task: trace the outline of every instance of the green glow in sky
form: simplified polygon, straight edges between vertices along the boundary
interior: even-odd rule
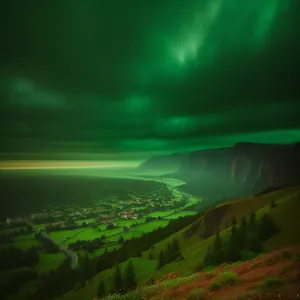
[[[35,0],[6,1],[0,13],[2,45],[0,59],[0,108],[1,136],[0,159],[107,160],[115,159],[134,161],[156,154],[229,146],[241,141],[272,143],[292,143],[300,140],[299,69],[300,37],[300,1],[290,0],[234,0],[188,0],[182,1],[166,0],[156,1],[136,0],[112,2],[93,0],[72,0],[47,2]]]

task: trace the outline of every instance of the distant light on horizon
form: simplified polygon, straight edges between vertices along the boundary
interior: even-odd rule
[[[14,170],[37,169],[68,169],[89,168],[130,168],[137,167],[140,162],[138,161],[31,161],[25,160],[23,161],[2,161],[0,164],[0,170]]]

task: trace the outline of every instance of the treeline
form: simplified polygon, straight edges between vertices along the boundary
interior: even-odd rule
[[[199,217],[200,213],[198,215],[182,217],[170,221],[167,227],[159,228],[138,238],[134,238],[129,240],[125,240],[123,245],[118,249],[109,252],[105,251],[101,256],[91,259],[86,256],[80,263],[78,269],[72,271],[70,268],[69,262],[66,261],[55,271],[50,272],[40,277],[40,283],[37,288],[36,293],[27,299],[38,300],[47,298],[56,297],[65,293],[79,285],[84,286],[87,280],[92,278],[100,272],[113,267],[118,263],[124,262],[130,258],[142,256],[140,253],[152,247],[151,246],[164,239],[195,221]]]
[[[68,246],[69,249],[74,250],[82,249],[90,253],[101,247],[106,244],[101,238],[97,238],[93,240],[77,240],[76,242],[72,243],[71,242]]]
[[[229,239],[225,240],[222,239],[218,231],[217,231],[213,245],[208,248],[204,261],[204,264],[200,266],[200,268],[208,266],[216,266],[225,262],[233,262],[241,260],[248,260],[257,256],[262,250],[262,243],[273,236],[278,233],[279,229],[272,219],[269,214],[265,214],[258,220],[254,211],[248,219],[244,217],[238,225],[234,217],[232,223],[231,231]]]
[[[179,259],[184,259],[180,250],[179,244],[177,240],[174,237],[173,241],[168,243],[167,246],[167,248],[164,252],[161,248],[158,259],[158,264],[157,269],[159,269],[163,267],[163,266],[172,262]],[[153,259],[153,258],[150,251],[149,258],[149,259]]]
[[[124,275],[122,276],[121,268],[120,267],[119,262],[116,263],[114,272],[113,279],[114,286],[112,286],[109,291],[107,287],[102,279],[101,278],[98,286],[97,295],[97,296],[101,298],[102,297],[109,293],[113,293],[117,292],[121,294],[129,291],[135,288],[136,286],[136,277],[135,270],[131,259],[126,265]]]
[[[32,269],[26,268],[24,268],[7,276],[5,279],[0,281],[0,288],[1,298],[4,299],[8,299],[9,295],[18,291],[24,283],[34,280],[38,278],[38,275],[36,271]],[[28,294],[28,300],[31,298]]]
[[[26,227],[9,231],[7,232],[1,233],[0,238],[0,243],[4,243],[1,241],[9,240],[10,237],[13,237],[22,234],[30,233],[34,231],[33,230],[31,226],[26,226]],[[9,227],[4,227],[7,228],[11,228]]]
[[[60,225],[62,224],[50,224],[45,227],[45,231],[48,233],[57,231],[66,230],[72,230],[77,229],[83,227],[77,224],[73,223],[71,224],[67,224],[63,226]]]
[[[33,247],[29,249],[25,250],[24,250],[11,246],[12,247],[2,248],[0,251],[0,270],[5,270],[20,267],[28,267],[32,266],[38,262],[39,257],[37,249],[37,247]]]

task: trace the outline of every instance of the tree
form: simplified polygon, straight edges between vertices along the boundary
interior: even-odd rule
[[[204,260],[204,263],[206,266],[211,265],[217,265],[221,264],[224,260],[225,257],[224,256],[223,243],[219,233],[219,229],[218,228],[215,237],[215,239],[213,245],[209,246],[206,253]]]
[[[270,204],[271,209],[272,208],[275,208],[277,205],[273,199]]]
[[[240,256],[241,246],[239,242],[239,237],[236,229],[236,225],[233,225],[231,229],[231,235],[228,242],[227,249],[227,260],[231,261],[232,262],[239,260]]]
[[[127,266],[126,271],[126,275],[125,279],[126,283],[126,289],[129,290],[134,288],[135,286],[136,288],[135,273],[135,272],[133,264],[131,259],[130,259]]]
[[[252,212],[251,216],[250,216],[247,235],[246,240],[246,250],[248,250],[256,252],[260,252],[262,248],[260,241],[259,241],[257,229],[258,223],[257,221],[255,212]]]
[[[118,292],[122,292],[123,290],[123,285],[121,272],[120,267],[118,262],[117,262],[115,267],[114,280],[115,286],[115,290]]]
[[[181,254],[181,252],[178,240],[177,241],[174,237],[173,242],[173,251],[175,259],[177,259]]]
[[[248,228],[248,223],[246,217],[243,217],[237,227],[236,234],[237,241],[241,250],[246,248],[246,239]]]
[[[124,239],[122,235],[118,240],[117,243],[120,244],[124,244]]]
[[[236,218],[234,217],[233,217],[231,222],[231,226],[236,226],[237,224]]]
[[[100,280],[97,291],[97,295],[100,299],[101,298],[105,295],[105,287],[104,282],[101,278]]]
[[[213,247],[213,250],[214,264],[218,265],[222,263],[224,260],[224,256],[223,245],[222,240],[220,236],[219,229],[217,229],[217,231]]]
[[[158,263],[157,270],[161,268],[163,265],[164,267],[165,261],[165,254],[161,248],[161,250],[159,254]]]
[[[268,214],[264,214],[261,219],[258,225],[258,237],[260,241],[264,241],[268,239],[278,233],[279,230],[277,226],[272,219]]]

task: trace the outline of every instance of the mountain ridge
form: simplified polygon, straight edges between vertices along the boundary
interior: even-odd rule
[[[182,189],[195,194],[200,194],[210,197],[216,197],[221,193],[224,197],[245,196],[249,196],[266,189],[292,185],[296,185],[300,183],[300,142],[289,144],[271,144],[240,142],[231,147],[225,147],[192,151],[186,154],[175,154],[151,158],[140,165],[139,170],[147,172],[147,170],[157,171],[161,171],[167,166],[173,165],[172,171],[176,174],[178,178],[186,182]]]

